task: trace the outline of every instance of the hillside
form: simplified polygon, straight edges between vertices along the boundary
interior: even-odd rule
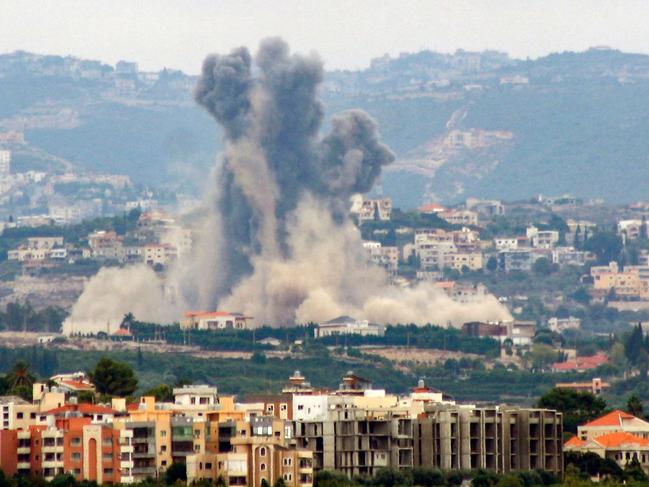
[[[415,206],[427,198],[455,203],[468,195],[509,199],[525,198],[537,193],[553,194],[568,193],[619,202],[645,198],[649,166],[649,56],[593,48],[587,52],[554,54],[537,60],[515,60],[496,52],[471,53],[460,51],[452,55],[424,52],[374,60],[368,69],[356,72],[342,71],[328,72],[322,94],[329,115],[345,108],[362,107],[378,120],[383,136],[398,155],[398,160],[383,178],[382,190],[402,206]],[[125,173],[140,183],[172,186],[201,180],[219,149],[217,128],[192,101],[193,78],[176,71],[144,73],[126,62],[114,68],[97,62],[65,57],[13,53],[0,56],[0,131],[24,130],[27,147],[17,151],[16,167],[23,169],[51,164],[52,170],[60,171],[71,165],[91,171]]]

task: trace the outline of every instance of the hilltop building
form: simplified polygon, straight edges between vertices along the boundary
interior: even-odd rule
[[[241,330],[253,327],[253,318],[244,315],[240,313],[233,313],[221,311],[205,312],[196,312],[190,311],[185,313],[183,319],[179,320],[181,329],[215,330],[230,329],[237,329]]]

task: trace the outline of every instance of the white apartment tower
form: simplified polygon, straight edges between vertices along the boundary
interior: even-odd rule
[[[11,158],[11,151],[7,150],[0,150],[0,176],[7,176],[10,174]]]

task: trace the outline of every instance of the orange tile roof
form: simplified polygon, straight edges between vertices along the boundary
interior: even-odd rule
[[[605,448],[614,448],[631,444],[645,447],[649,447],[649,439],[643,438],[639,436],[624,432],[616,432],[598,436],[593,440]]]
[[[629,420],[635,418],[634,416],[624,411],[620,410],[616,410],[601,417],[589,422],[584,425],[584,427],[603,426],[622,426],[622,420],[625,419]]]
[[[578,437],[576,436],[572,436],[564,445],[564,447],[580,447],[586,444],[586,440],[582,440]]]
[[[608,358],[605,354],[600,352],[592,356],[582,357],[577,357],[576,359],[555,363],[552,368],[559,371],[563,371],[595,368],[605,364],[608,362]]]
[[[439,204],[435,203],[429,203],[431,204],[426,204],[419,207],[418,210],[420,212],[427,213],[432,212],[436,212],[445,211],[446,209],[445,207]]]

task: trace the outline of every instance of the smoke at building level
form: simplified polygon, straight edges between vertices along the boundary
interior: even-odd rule
[[[162,313],[178,313],[183,309],[224,309],[253,315],[256,322],[280,326],[287,323],[327,320],[344,313],[380,322],[448,323],[479,319],[506,319],[510,315],[492,296],[472,305],[459,305],[429,284],[401,291],[388,285],[387,274],[380,268],[367,264],[359,232],[347,216],[352,195],[369,191],[386,165],[393,161],[394,155],[380,140],[376,124],[364,111],[351,110],[332,117],[330,131],[321,136],[324,109],[316,93],[324,75],[319,57],[291,54],[286,43],[278,39],[264,40],[254,58],[245,47],[224,55],[213,55],[206,58],[194,97],[223,128],[225,148],[212,173],[213,184],[205,199],[207,217],[194,230],[198,239],[189,258],[179,259],[168,274],[167,288],[175,290],[174,306],[157,302],[163,298],[154,280],[130,278],[124,285],[130,291],[116,303],[115,317],[132,310],[137,300],[138,309],[150,309],[135,315],[142,319]],[[91,281],[73,311],[72,318],[88,315],[89,305],[102,297],[102,276]],[[94,316],[96,323],[106,323],[106,316]]]

